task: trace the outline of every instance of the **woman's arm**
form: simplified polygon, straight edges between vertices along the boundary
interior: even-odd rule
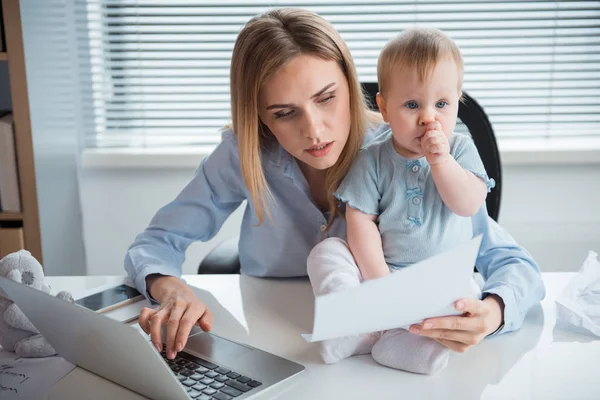
[[[193,241],[207,241],[214,237],[226,219],[241,203],[245,198],[243,190],[244,186],[240,170],[236,139],[229,130],[224,136],[222,141],[213,152],[203,160],[191,180],[174,200],[160,209],[153,218],[150,224],[135,240],[128,250],[125,259],[125,270],[140,292],[147,296],[146,277],[151,274],[157,274],[181,277],[181,266],[185,258],[185,252]]]
[[[347,205],[346,209],[347,229],[348,245],[356,261],[362,276],[364,280],[379,278],[388,275],[390,271],[385,261],[382,246],[381,236],[376,223],[377,216],[366,214]]]
[[[525,249],[518,245],[509,233],[488,216],[486,207],[482,208],[472,219],[474,237],[482,234],[482,241],[476,264],[485,282],[482,293],[495,294],[501,298],[504,304],[504,326],[498,333],[510,332],[520,328],[529,309],[540,302],[545,296],[545,288],[539,267],[532,257]]]
[[[185,252],[191,242],[198,240],[207,241],[215,235],[225,220],[239,205],[245,199],[235,137],[228,131],[212,154],[204,159],[192,179],[175,200],[160,209],[152,220],[148,228],[138,236],[128,250],[125,260],[125,268],[129,276],[135,282],[137,289],[153,302],[157,301],[161,304],[159,309],[145,308],[140,314],[140,326],[152,337],[152,341],[158,349],[161,345],[161,327],[167,324],[167,355],[170,359],[184,346],[192,326],[197,323],[202,329],[209,330],[212,323],[212,314],[181,279],[181,267],[185,257]]]

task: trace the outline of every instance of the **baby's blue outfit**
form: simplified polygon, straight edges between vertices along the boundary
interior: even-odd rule
[[[174,200],[160,209],[145,230],[138,235],[125,256],[125,270],[140,292],[148,296],[145,279],[150,273],[181,277],[186,250],[193,241],[207,241],[215,236],[227,218],[246,200],[250,198],[241,173],[237,138],[231,129],[223,129],[221,142],[212,153],[203,159],[194,175]],[[307,258],[313,247],[325,238],[332,237],[346,238],[346,226],[344,218],[336,218],[331,228],[323,235],[327,222],[327,213],[323,213],[314,202],[308,184],[295,159],[277,143],[273,142],[261,155],[262,166],[275,203],[269,203],[272,220],[267,219],[260,226],[251,200],[245,206],[239,243],[241,270],[243,274],[259,277],[290,277],[307,275]],[[472,236],[483,235],[477,261],[478,268],[486,282],[482,291],[499,295],[505,303],[503,328],[495,334],[520,328],[527,311],[544,297],[545,291],[538,266],[526,250],[517,245],[511,236],[488,216],[484,205],[472,219]],[[369,128],[366,134],[365,145],[390,129],[386,123]]]
[[[473,236],[472,218],[456,215],[445,205],[438,192],[425,157],[417,159],[409,159],[398,154],[394,147],[392,134],[390,130],[378,140],[361,150],[335,195],[349,206],[366,214],[377,215],[377,222],[381,236],[385,259],[391,269],[401,268],[420,261],[470,240]],[[450,153],[461,166],[482,179],[486,185],[489,193],[496,183],[487,175],[475,145],[470,137],[455,133],[449,137]]]

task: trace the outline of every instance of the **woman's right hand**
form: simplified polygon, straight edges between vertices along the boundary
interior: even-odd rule
[[[158,351],[162,351],[162,342],[161,331],[163,325],[167,325],[166,336],[166,352],[167,358],[172,359],[183,349],[193,326],[197,325],[205,331],[210,331],[213,321],[213,315],[203,302],[197,298],[191,288],[178,278],[171,276],[151,275],[146,278],[148,292],[160,303],[160,307],[156,309],[150,308],[145,308],[140,312],[139,325],[151,338],[152,342]]]

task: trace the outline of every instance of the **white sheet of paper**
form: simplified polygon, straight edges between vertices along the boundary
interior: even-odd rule
[[[315,303],[313,333],[301,335],[305,340],[311,342],[358,334],[402,327],[433,317],[460,314],[453,306],[453,302],[471,293],[470,282],[481,241],[481,235],[454,248],[379,279],[368,281],[352,289],[317,297]]]
[[[45,393],[58,381],[72,370],[76,366],[60,357],[34,358],[30,359],[26,358],[19,358],[15,353],[4,351],[0,348],[0,397],[2,400],[25,399],[38,399],[45,398]]]

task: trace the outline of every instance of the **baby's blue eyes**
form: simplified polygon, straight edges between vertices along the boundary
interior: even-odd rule
[[[405,103],[405,105],[406,107],[411,110],[414,110],[420,107],[418,105],[416,102],[412,101]],[[445,101],[443,100],[436,102],[436,107],[439,108],[444,108],[444,107],[449,104]]]

